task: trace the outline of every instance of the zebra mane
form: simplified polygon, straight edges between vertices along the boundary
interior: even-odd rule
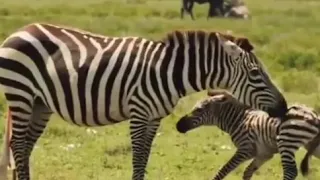
[[[210,40],[214,41],[218,40],[217,33],[221,36],[222,36],[228,40],[233,42],[247,52],[250,52],[254,50],[254,47],[247,37],[242,37],[234,36],[228,33],[224,33],[213,31],[209,31],[209,32],[202,30],[176,30],[167,34],[167,35],[161,42],[165,43],[166,44],[170,44],[170,42],[172,42],[176,39],[184,39],[187,37],[193,37],[193,39],[195,35],[201,39],[205,39],[207,36]]]

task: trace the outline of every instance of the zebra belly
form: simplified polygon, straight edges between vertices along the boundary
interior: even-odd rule
[[[104,107],[99,107],[99,104],[97,112],[95,112],[91,109],[87,109],[85,113],[81,113],[78,116],[74,115],[74,117],[70,117],[70,114],[65,113],[60,111],[60,117],[64,120],[69,123],[74,124],[81,126],[87,126],[92,127],[99,126],[110,125],[122,122],[123,121],[127,120],[129,119],[122,116],[121,117],[120,110],[119,112],[120,107],[115,107],[111,105],[106,109],[110,111],[105,112]],[[86,114],[83,117],[82,114]],[[53,111],[56,113],[58,112]]]
[[[77,116],[75,113],[73,117],[69,117],[71,116],[65,112],[61,112],[61,115],[64,120],[71,123],[82,126],[98,126],[115,124],[124,121],[128,119],[127,117],[122,116],[120,112],[120,108],[125,108],[123,107],[116,106],[111,103],[110,105],[106,106],[101,106],[98,104],[96,109],[93,109],[87,106],[88,107],[85,112],[86,113],[80,112]]]
[[[121,122],[128,119],[129,115],[128,105],[124,102],[118,102],[126,96],[119,94],[120,89],[115,89],[115,84],[110,88],[111,90],[99,86],[95,87],[94,84],[88,83],[82,83],[80,79],[81,74],[75,73],[74,74],[70,74],[69,81],[65,82],[61,81],[63,85],[61,89],[56,86],[56,94],[55,98],[47,97],[48,100],[52,99],[56,101],[59,106],[56,106],[55,103],[47,103],[52,111],[57,113],[66,121],[77,125],[84,126],[99,126],[113,124]],[[58,81],[59,77],[54,74],[49,73],[52,79]],[[66,87],[69,87],[69,94],[67,91]]]
[[[95,120],[93,119],[89,119],[85,121],[87,122],[83,122],[82,119],[68,119],[63,116],[62,119],[67,122],[73,124],[80,126],[96,127],[100,126],[111,125],[116,124],[127,120],[129,119],[107,119],[107,118]],[[97,120],[100,123],[96,123]],[[90,113],[89,111],[88,114]]]
[[[265,155],[267,156],[271,154],[277,153],[278,151],[277,145],[275,139],[270,137],[264,137],[263,134],[261,134],[257,137],[256,138],[255,143],[256,147],[257,155],[263,156]]]
[[[265,143],[256,143],[256,148],[258,157],[259,156],[267,156],[271,154],[277,153],[278,151],[277,147],[275,146],[266,145]]]

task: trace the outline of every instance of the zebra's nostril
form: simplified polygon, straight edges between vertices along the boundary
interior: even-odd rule
[[[177,131],[181,133],[185,133],[189,130],[190,130],[192,122],[185,116],[183,117],[177,122],[176,127]]]
[[[287,109],[282,107],[279,107],[268,111],[269,116],[272,117],[284,117],[286,115]]]
[[[284,117],[286,114],[288,109],[286,100],[284,98],[279,104],[276,111],[276,116],[279,117]]]

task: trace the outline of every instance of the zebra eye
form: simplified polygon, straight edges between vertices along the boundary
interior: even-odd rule
[[[255,68],[249,71],[249,72],[251,76],[259,76],[260,74],[259,70]]]

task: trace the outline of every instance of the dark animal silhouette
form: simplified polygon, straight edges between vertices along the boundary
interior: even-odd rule
[[[223,16],[224,12],[224,0],[182,0],[181,15],[181,19],[183,19],[185,10],[191,17],[194,21],[193,8],[194,3],[202,4],[207,3],[209,3],[209,9],[207,18],[215,16]]]

